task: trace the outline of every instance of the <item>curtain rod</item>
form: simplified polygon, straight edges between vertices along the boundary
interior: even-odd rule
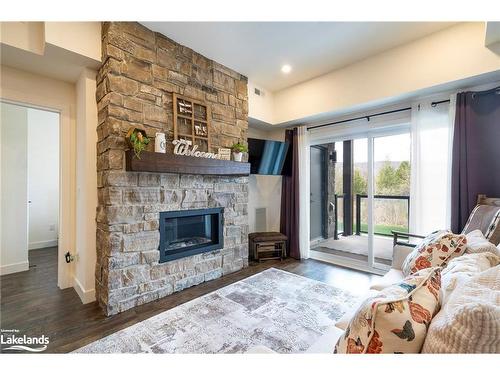
[[[476,95],[485,95],[493,93],[498,94],[500,89],[500,86],[488,90],[476,92],[473,92],[473,96]],[[439,104],[445,103],[449,103],[450,102],[449,98],[448,100],[435,101],[431,103],[431,106],[434,107]]]
[[[307,127],[307,130],[310,130],[323,127],[328,126],[344,123],[358,120],[365,119],[369,122],[371,117],[375,117],[383,115],[395,113],[404,111],[411,110],[411,107],[408,107],[404,108],[388,111],[373,114],[364,116],[357,117],[339,121],[329,123]]]
[[[373,114],[369,115],[352,118],[344,120],[307,127],[307,130],[310,130],[323,127],[354,121],[364,119],[370,122],[370,118],[404,111],[411,110],[411,107],[404,108],[388,111]],[[498,93],[500,89],[500,86],[499,86],[492,89],[475,93],[480,95],[492,93]],[[445,103],[449,103],[450,99],[445,100],[431,102],[431,107],[435,107],[440,104]]]
[[[446,99],[448,100],[435,101],[431,102],[431,107],[435,107],[439,104],[445,103],[449,103],[450,101],[450,99]]]

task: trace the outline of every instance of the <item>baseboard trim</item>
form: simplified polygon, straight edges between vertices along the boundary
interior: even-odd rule
[[[54,247],[58,246],[58,240],[56,239],[54,240],[39,241],[35,242],[29,243],[28,249],[30,250],[41,249],[41,248]]]
[[[74,288],[81,300],[83,304],[85,304],[90,303],[95,301],[95,289],[85,290],[82,285],[76,277],[74,279]]]
[[[28,260],[23,262],[16,263],[0,266],[0,275],[5,275],[29,270],[29,264]]]

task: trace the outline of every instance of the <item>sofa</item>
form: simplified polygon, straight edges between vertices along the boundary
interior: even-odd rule
[[[379,279],[372,284],[366,294],[360,297],[357,304],[350,309],[337,321],[335,325],[329,328],[307,351],[307,353],[332,353],[334,346],[347,327],[352,317],[358,308],[360,303],[367,298],[372,296],[384,288],[400,281],[403,279],[402,266],[407,256],[413,249],[412,247],[401,245],[397,245],[393,247],[393,259],[391,269],[380,279]]]
[[[493,198],[478,194],[477,204],[471,213],[461,233],[467,237],[467,247],[464,254],[453,259],[441,270],[440,309],[434,317],[429,325],[422,349],[422,353],[500,353],[500,278],[500,198]],[[360,306],[366,299],[376,295],[385,288],[398,283],[404,279],[403,266],[408,255],[413,252],[417,240],[423,239],[424,236],[393,231],[393,256],[390,270],[380,279],[373,283],[365,295],[331,327],[308,349],[305,353],[333,353],[335,345],[347,328],[352,318]],[[272,349],[263,346],[254,346],[248,353],[275,353]]]
[[[351,319],[357,310],[359,306],[365,299],[375,295],[380,291],[389,286],[399,282],[404,279],[402,268],[406,258],[413,250],[414,247],[402,244],[398,244],[396,240],[393,249],[393,256],[392,265],[390,269],[383,277],[372,284],[365,295],[360,297],[358,301],[359,303],[355,305],[348,311],[336,322],[334,326],[329,327],[326,331],[305,353],[333,353],[334,347],[341,335],[343,335]],[[500,274],[500,265],[497,264],[500,260],[500,244],[496,249],[493,244],[491,252],[496,253],[490,257],[494,259],[490,265],[478,264],[477,268],[473,263],[472,268],[477,269],[484,270],[495,265]],[[263,354],[276,352],[264,346],[255,346],[249,350],[249,353]],[[471,256],[466,256],[469,258],[467,266],[470,270],[471,263],[478,262],[483,258]],[[475,235],[484,238],[481,232],[478,230],[470,234],[473,242]],[[445,305],[449,299],[449,295],[443,298],[441,310],[445,309]],[[467,273],[469,275],[476,271],[471,271]],[[498,310],[495,310],[495,314],[498,315]],[[467,351],[464,348],[461,352]],[[500,309],[500,305],[495,307]],[[460,290],[455,292],[459,294]]]

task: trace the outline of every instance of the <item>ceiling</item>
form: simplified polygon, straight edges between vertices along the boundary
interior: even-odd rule
[[[202,54],[245,75],[253,82],[270,91],[277,91],[345,66],[373,55],[420,38],[453,25],[455,23],[437,22],[142,22],[145,26],[197,51]],[[292,68],[292,72],[288,74],[281,73],[281,67],[288,63]]]

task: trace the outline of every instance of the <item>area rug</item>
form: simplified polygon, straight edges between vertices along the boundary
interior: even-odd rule
[[[263,345],[279,353],[297,353],[304,352],[356,302],[356,296],[335,287],[281,270],[272,268],[255,275],[178,306],[90,344],[75,351],[79,353],[243,353],[254,346]]]

